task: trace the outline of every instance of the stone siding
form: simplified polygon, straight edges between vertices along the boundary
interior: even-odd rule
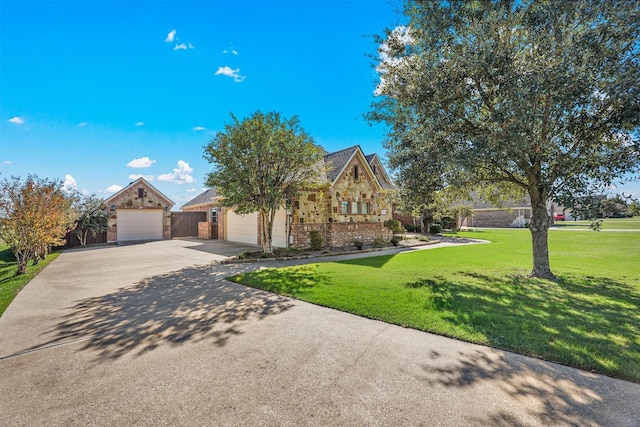
[[[163,209],[163,239],[171,239],[171,216],[170,207],[166,203],[166,199],[156,191],[147,185],[141,183],[138,185],[132,185],[125,189],[114,198],[108,200],[109,204],[106,207],[108,214],[107,242],[117,242],[117,209],[130,209],[134,210],[145,209]],[[138,188],[144,188],[143,197],[138,197]]]

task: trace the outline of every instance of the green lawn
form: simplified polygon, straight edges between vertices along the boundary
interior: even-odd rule
[[[40,261],[37,266],[28,265],[26,274],[18,276],[15,275],[17,264],[14,256],[10,249],[6,246],[0,246],[0,316],[2,315],[11,302],[22,288],[53,260],[60,254],[56,252],[48,255],[46,260]]]
[[[631,230],[640,230],[640,217],[636,216],[631,218],[606,218],[602,219],[602,230],[618,230],[622,229]],[[555,221],[555,228],[565,228],[589,230],[590,221],[574,221],[571,220],[567,221]]]
[[[270,269],[235,276],[230,280],[367,317],[532,356],[633,381],[640,382],[640,233],[553,232],[549,235],[552,269],[560,279],[557,283],[526,277],[531,267],[530,232],[522,228],[459,233],[460,237],[472,237],[490,240],[490,244],[442,248],[340,262],[318,263],[282,269]]]

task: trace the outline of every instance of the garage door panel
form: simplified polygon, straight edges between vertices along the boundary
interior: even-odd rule
[[[132,210],[120,209],[116,211],[117,217],[117,241],[143,240],[162,240],[163,236],[163,210]]]
[[[253,213],[245,215],[239,215],[232,211],[229,211],[226,216],[227,240],[237,242],[253,244],[257,244],[258,238],[258,226],[257,213]]]
[[[275,247],[286,248],[287,246],[286,235],[287,237],[286,228],[286,212],[284,209],[280,209],[275,215],[273,228],[272,235],[272,246]]]

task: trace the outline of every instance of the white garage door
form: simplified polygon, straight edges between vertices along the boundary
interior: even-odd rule
[[[226,218],[226,239],[230,241],[253,244],[257,244],[258,238],[258,226],[257,213],[253,213],[245,215],[239,215],[232,211],[228,211]]]
[[[274,220],[273,232],[272,237],[272,246],[274,247],[287,248],[286,229],[286,212],[283,208],[276,213]]]
[[[120,209],[116,211],[117,217],[117,241],[144,240],[162,240],[163,236],[163,211],[159,209],[147,210],[132,210]]]

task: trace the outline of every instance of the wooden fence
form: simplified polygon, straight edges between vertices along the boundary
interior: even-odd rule
[[[79,238],[75,232],[70,232],[65,236],[66,244],[62,246],[56,247],[53,249],[68,249],[81,246]],[[86,243],[87,245],[94,244],[107,244],[107,231],[101,233],[97,233],[95,237],[91,235],[91,233],[88,234]]]

